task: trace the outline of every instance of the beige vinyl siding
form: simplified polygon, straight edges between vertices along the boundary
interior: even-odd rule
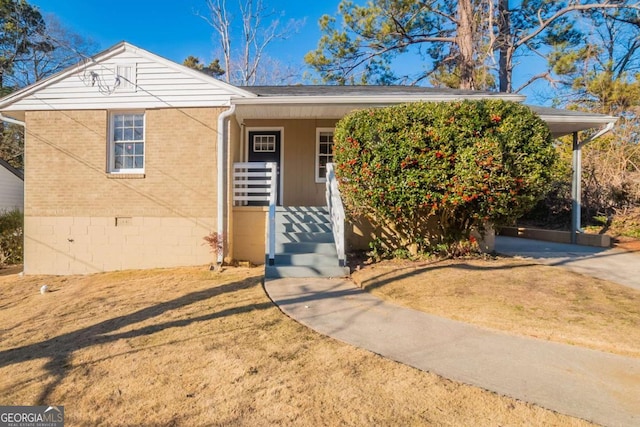
[[[85,70],[78,69],[59,81],[43,87],[35,93],[29,95],[9,106],[5,111],[40,110],[114,109],[164,108],[173,107],[228,106],[231,93],[224,85],[217,85],[209,79],[203,79],[187,70],[161,63],[131,51],[124,51],[99,63],[91,65]],[[115,71],[117,66],[131,66],[137,87],[133,90],[123,87],[114,88],[115,78]],[[100,78],[94,82],[91,76],[92,71]]]
[[[316,128],[333,128],[337,120],[333,119],[311,120],[306,119],[302,120],[291,119],[279,120],[244,120],[246,128],[257,127],[283,127],[282,139],[283,161],[281,168],[283,184],[283,194],[282,205],[287,206],[325,206],[325,184],[315,182],[316,140]]]
[[[23,210],[24,200],[24,184],[23,180],[1,165],[0,166],[0,212],[9,211],[16,209]]]

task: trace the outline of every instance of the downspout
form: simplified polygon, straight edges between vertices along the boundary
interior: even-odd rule
[[[572,179],[572,204],[571,227],[571,244],[577,244],[577,234],[582,232],[581,225],[581,198],[582,190],[581,186],[582,164],[582,154],[581,152],[582,146],[587,144],[611,131],[614,126],[614,122],[610,122],[601,130],[584,141],[579,143],[578,132],[573,132],[573,151],[572,164],[573,168]]]
[[[226,143],[228,139],[227,134],[227,119],[235,113],[236,106],[232,104],[229,109],[225,111],[218,116],[217,131],[218,136],[217,141],[217,234],[220,239],[220,250],[217,255],[217,263],[220,267],[223,263],[226,244],[224,214],[225,213],[226,175]]]
[[[24,127],[26,127],[25,122],[10,118],[5,116],[0,113],[0,120],[8,123],[18,125]]]

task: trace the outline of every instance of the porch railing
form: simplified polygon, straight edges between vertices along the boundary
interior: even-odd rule
[[[336,178],[333,163],[326,164],[326,200],[332,225],[333,234],[336,246],[338,257],[340,267],[346,266],[345,239],[345,212],[338,186],[338,182]]]
[[[273,162],[245,162],[243,163],[234,163],[233,174],[233,202],[235,206],[258,205],[268,205],[268,220],[267,247],[268,261],[270,265],[274,265],[275,255],[275,217],[277,198],[277,163]]]

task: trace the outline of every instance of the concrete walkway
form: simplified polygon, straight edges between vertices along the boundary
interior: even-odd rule
[[[497,236],[495,248],[497,253],[510,256],[529,258],[544,264],[563,267],[579,273],[588,275],[617,283],[640,290],[640,253],[626,251],[618,249],[608,249],[557,243],[528,239],[501,236]]]
[[[270,297],[287,315],[320,333],[419,369],[432,372],[452,380],[473,385],[566,414],[610,426],[640,426],[640,359],[624,357],[597,351],[535,339],[518,337],[431,315],[385,302],[357,288],[351,281],[343,279],[273,279],[265,281],[265,288]]]

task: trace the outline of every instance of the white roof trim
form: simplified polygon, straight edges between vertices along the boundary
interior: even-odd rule
[[[606,116],[600,115],[596,116],[588,115],[588,112],[583,115],[577,116],[551,115],[549,114],[539,114],[539,117],[543,120],[548,123],[577,123],[575,122],[585,123],[602,124],[615,123],[619,118],[612,116]]]
[[[307,95],[293,96],[262,96],[250,98],[232,98],[232,104],[241,105],[272,105],[301,104],[315,105],[324,104],[357,104],[372,105],[397,104],[420,101],[428,101],[435,102],[459,100],[480,99],[487,99],[496,98],[515,101],[519,102],[524,101],[525,97],[517,94],[506,94],[502,93],[494,95],[486,94],[469,95],[445,94],[431,95],[427,94],[403,95],[373,95],[367,96],[363,95],[351,96],[311,96]]]
[[[234,96],[244,98],[255,98],[257,95],[207,75],[201,72],[182,65],[154,54],[148,51],[123,41],[102,52],[97,54],[85,61],[83,61],[49,77],[11,94],[4,98],[0,103],[0,110],[40,90],[81,71],[90,66],[110,58],[120,53],[127,51],[131,51],[152,61],[156,62],[183,73],[188,74],[204,82],[223,89],[227,91]]]

